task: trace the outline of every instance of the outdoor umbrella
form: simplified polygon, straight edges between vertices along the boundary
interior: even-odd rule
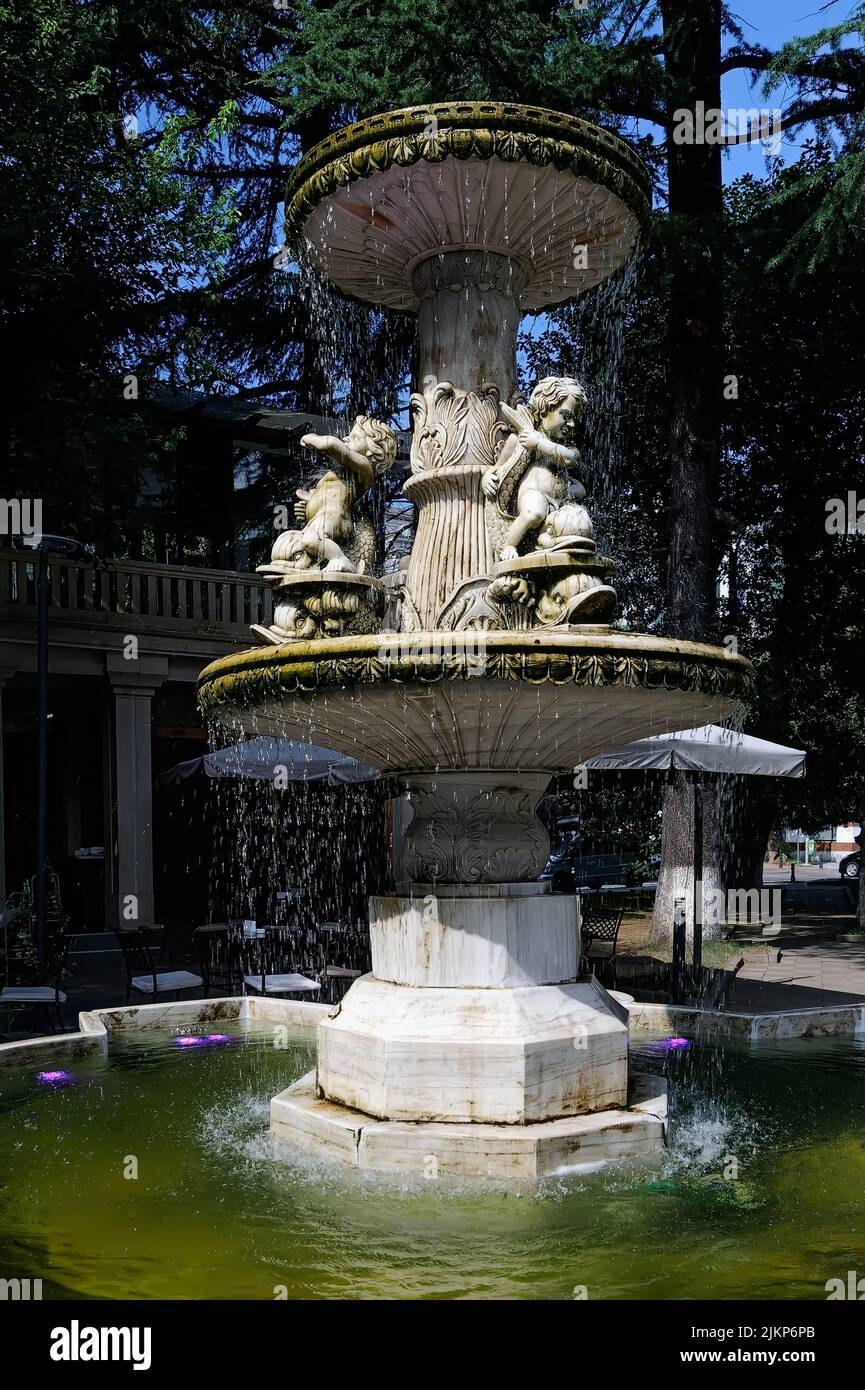
[[[592,769],[635,771],[643,770],[700,772],[787,777],[804,777],[806,753],[716,725],[706,725],[698,728],[648,737],[587,760],[586,767]]]
[[[693,962],[700,965],[702,937],[702,912],[697,910],[697,885],[703,878],[703,817],[701,777],[703,773],[784,777],[804,777],[806,757],[805,751],[789,748],[733,730],[714,725],[705,725],[694,729],[659,735],[636,741],[587,760],[585,767],[595,770],[687,772],[692,775],[694,783],[693,869],[695,902],[693,943]],[[682,923],[679,949],[683,962],[685,927]]]
[[[312,744],[262,735],[178,764],[160,775],[158,781],[160,785],[175,785],[195,776],[205,775],[211,778],[238,778],[273,781],[278,769],[285,769],[283,776],[290,782],[312,782],[327,781],[329,785],[364,782],[379,778],[379,772],[346,755]]]

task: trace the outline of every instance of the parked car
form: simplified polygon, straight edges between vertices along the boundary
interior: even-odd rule
[[[540,876],[541,880],[552,880],[553,892],[573,892],[575,888],[584,886],[598,888],[605,883],[615,882],[622,883],[633,881],[633,867],[640,857],[635,853],[613,854],[586,854],[576,845],[569,845],[552,852],[545,868]],[[654,856],[653,861],[661,862],[659,856]]]
[[[842,877],[848,880],[854,880],[859,878],[861,863],[861,851],[856,851],[840,860],[838,865],[839,871]]]

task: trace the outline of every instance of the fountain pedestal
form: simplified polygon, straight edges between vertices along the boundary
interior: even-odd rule
[[[412,895],[372,899],[370,915],[374,973],[353,986],[337,1013],[320,1024],[317,1081],[321,1095],[369,1114],[398,1120],[523,1124],[623,1105],[627,1094],[627,1015],[594,980],[578,980],[577,900],[542,893],[536,885],[500,885],[479,895],[453,883],[439,896],[431,886],[416,885]]]
[[[562,1168],[651,1152],[663,1142],[665,1095],[661,1081],[637,1095],[629,1091],[627,1010],[592,977],[578,979],[579,941],[577,900],[547,893],[536,884],[413,886],[397,895],[371,899],[372,974],[356,982],[337,1009],[318,1026],[318,1071],[273,1099],[271,1115],[273,1132],[354,1165],[437,1176],[444,1173],[493,1177],[536,1177]]]

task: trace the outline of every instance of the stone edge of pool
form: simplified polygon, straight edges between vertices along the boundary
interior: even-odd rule
[[[125,1031],[160,1031],[222,1021],[245,1021],[269,1022],[287,1027],[295,1037],[314,1040],[319,1021],[335,1010],[332,1005],[244,996],[111,1008],[79,1013],[79,1029],[76,1033],[52,1034],[0,1044],[0,1068],[31,1060],[37,1063],[59,1055],[71,1057],[107,1051],[109,1034]],[[664,1030],[710,1042],[734,1040],[751,1042],[833,1037],[865,1037],[865,1004],[856,1004],[754,1014],[709,1011],[693,1007],[636,1002],[628,1006],[631,1034],[655,1034]]]
[[[0,1044],[0,1068],[29,1060],[39,1062],[48,1057],[62,1055],[71,1057],[107,1051],[109,1034],[125,1031],[145,1031],[162,1032],[207,1023],[253,1020],[283,1025],[297,1038],[315,1039],[318,1022],[333,1009],[331,1005],[247,996],[235,996],[230,998],[180,1001],[172,1003],[114,1007],[79,1013],[79,1030],[74,1033],[44,1035],[34,1038]]]

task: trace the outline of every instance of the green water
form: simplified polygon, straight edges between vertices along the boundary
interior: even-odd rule
[[[180,1049],[167,1037],[150,1034],[117,1038],[109,1055],[69,1061],[70,1085],[37,1083],[34,1066],[0,1072],[0,1277],[42,1278],[44,1298],[432,1298],[571,1299],[580,1285],[591,1299],[824,1298],[827,1279],[865,1270],[865,1045],[831,1040],[664,1053],[633,1047],[641,1066],[668,1072],[671,1089],[671,1148],[656,1161],[552,1178],[516,1192],[463,1183],[371,1179],[312,1162],[274,1143],[266,1130],[269,1097],[311,1067],[311,1045],[274,1048],[272,1032],[237,1031],[225,1045]],[[738,1163],[738,1179],[723,1177],[732,1155]]]

